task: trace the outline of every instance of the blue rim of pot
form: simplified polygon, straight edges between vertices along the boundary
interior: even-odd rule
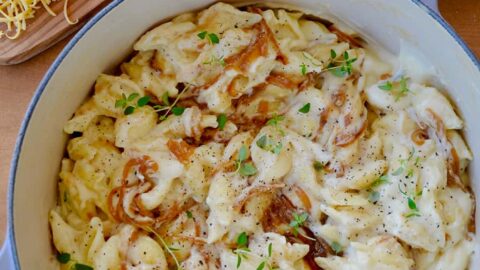
[[[15,239],[15,230],[13,225],[14,221],[13,208],[15,181],[19,158],[22,147],[25,134],[32,115],[40,98],[51,78],[65,58],[83,36],[98,22],[106,15],[125,0],[115,0],[104,8],[98,13],[79,30],[58,56],[46,73],[36,90],[28,107],[18,135],[11,163],[8,192],[7,205],[7,237],[6,241],[9,241],[12,257],[13,264],[16,269],[20,269],[20,265],[17,250]],[[470,49],[454,30],[441,16],[421,2],[421,0],[409,0],[421,8],[430,16],[441,25],[458,44],[463,50],[478,69],[480,70],[480,62]]]

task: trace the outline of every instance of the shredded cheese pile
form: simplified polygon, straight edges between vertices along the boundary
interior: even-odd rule
[[[27,25],[26,21],[34,17],[35,16],[35,12],[39,7],[40,3],[51,16],[57,16],[49,6],[53,2],[57,0],[6,0],[5,2],[0,4],[0,26],[5,23],[6,27],[6,31],[0,30],[0,39],[4,36],[12,40],[17,38],[20,36],[21,32],[26,30]],[[76,24],[79,20],[72,21],[68,16],[67,10],[68,0],[65,0],[64,5],[64,10],[63,10],[66,21],[70,24]],[[10,35],[7,33],[15,31],[14,35]]]

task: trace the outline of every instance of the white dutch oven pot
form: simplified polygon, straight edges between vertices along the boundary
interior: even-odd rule
[[[161,21],[183,12],[203,8],[215,2],[214,0],[115,0],[85,25],[68,44],[48,71],[34,95],[21,128],[12,162],[8,200],[8,230],[6,240],[0,256],[0,269],[57,269],[58,265],[53,256],[48,221],[48,211],[56,204],[56,190],[60,161],[63,155],[67,137],[62,130],[63,126],[89,94],[90,89],[99,73],[108,71],[120,63],[129,53],[135,40],[151,27]],[[444,85],[466,122],[465,136],[476,157],[470,167],[471,178],[477,199],[476,219],[480,221],[480,180],[480,158],[480,127],[477,120],[480,115],[480,63],[447,23],[433,11],[417,0],[272,0],[271,2],[289,3],[315,12],[326,8],[332,13],[372,38],[394,53],[398,53],[401,39],[408,45],[418,49],[436,69]],[[480,250],[477,237],[476,257],[471,268],[479,269]],[[480,222],[477,222],[477,232],[480,231]],[[435,1],[426,1],[435,6]]]

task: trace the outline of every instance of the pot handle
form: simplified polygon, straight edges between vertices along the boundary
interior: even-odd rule
[[[440,15],[440,13],[438,7],[438,0],[419,0],[425,4],[427,6],[433,11],[439,15]]]
[[[7,270],[13,270],[14,268],[13,262],[12,253],[9,236],[7,235],[6,239],[0,251],[0,269]]]

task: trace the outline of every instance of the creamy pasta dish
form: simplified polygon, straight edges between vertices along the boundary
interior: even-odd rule
[[[58,204],[49,214],[53,242],[61,269],[183,269],[187,270],[234,269],[329,269],[467,270],[474,247],[474,199],[468,183],[467,166],[473,156],[460,134],[464,124],[446,97],[437,89],[414,80],[406,70],[399,70],[368,47],[366,41],[347,28],[297,11],[252,6],[239,8],[223,3],[218,3],[200,12],[183,14],[149,31],[134,44],[134,55],[121,65],[116,75],[99,75],[92,93],[63,128],[69,137],[66,157],[62,160],[58,190]]]

